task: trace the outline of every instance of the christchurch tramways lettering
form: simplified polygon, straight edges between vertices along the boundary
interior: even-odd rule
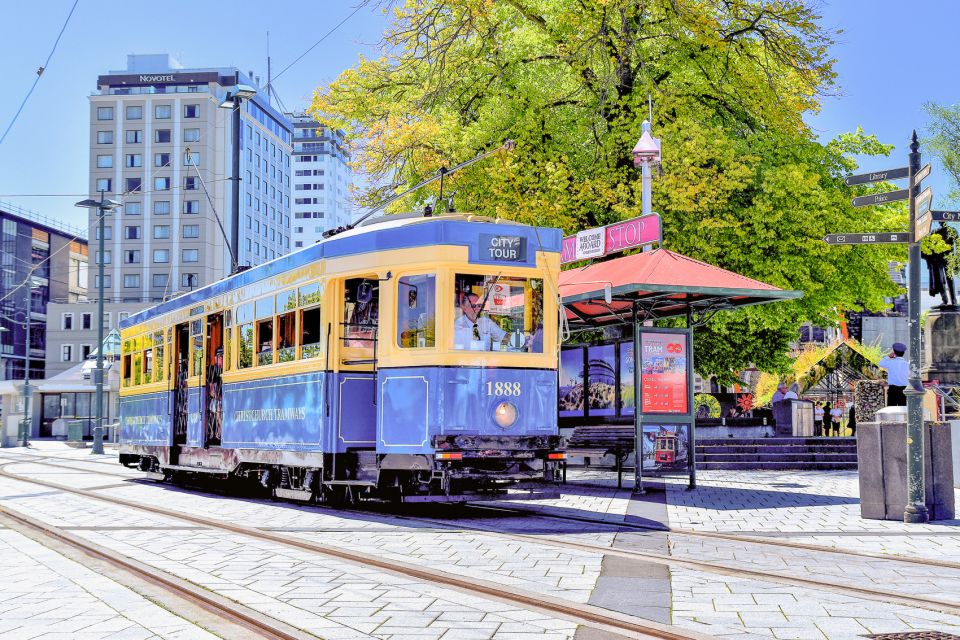
[[[294,407],[292,408],[254,409],[250,410],[238,410],[234,412],[234,422],[240,422],[276,421],[293,420],[305,420],[306,416],[306,409],[303,407]]]
[[[129,416],[125,417],[125,423],[130,426],[144,426],[154,424],[161,424],[161,416],[157,415],[141,415],[137,416]]]

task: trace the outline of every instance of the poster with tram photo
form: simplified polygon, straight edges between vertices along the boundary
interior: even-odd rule
[[[664,425],[642,424],[642,469],[645,474],[687,470],[689,462],[690,428],[689,424],[668,424]]]
[[[674,332],[650,332],[644,331],[641,336],[641,381],[642,413],[647,414],[668,414],[681,415],[689,413],[688,383],[689,379],[688,369],[687,339],[685,335]]]

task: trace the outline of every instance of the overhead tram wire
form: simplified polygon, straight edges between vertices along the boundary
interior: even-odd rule
[[[327,39],[331,35],[364,7],[368,3],[364,0],[357,5],[355,9],[328,31],[316,42],[269,80],[266,90],[272,90],[272,86],[273,82],[301,60],[315,48]]]
[[[193,162],[189,146],[186,149],[186,156],[189,160],[188,165],[193,167],[197,177],[202,187],[216,221],[227,246],[231,259],[231,273],[236,272],[238,265],[238,260],[232,246],[231,242],[226,233],[220,217],[215,208],[214,202],[207,189],[207,187],[200,173],[197,165]],[[234,221],[235,224],[239,224],[239,221]]]
[[[17,121],[43,74],[48,67],[53,55],[78,4],[79,0],[75,0],[65,21],[43,65],[37,69],[34,81],[6,129],[0,137],[0,143],[1,145]]]

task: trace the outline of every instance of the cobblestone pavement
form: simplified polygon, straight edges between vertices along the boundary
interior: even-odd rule
[[[177,616],[126,587],[97,573],[13,530],[0,528],[0,556],[3,560],[0,570],[0,637],[9,640],[45,639],[116,640],[176,639],[181,640],[215,640],[216,636]]]
[[[77,470],[18,465],[13,470],[132,500],[158,502],[187,513],[216,517],[384,557],[394,558],[574,601],[586,602],[716,635],[763,638],[856,638],[866,633],[921,629],[960,632],[960,617],[821,590],[624,559],[615,555],[558,547],[546,541],[522,541],[470,530],[473,526],[587,542],[596,545],[738,564],[746,567],[960,601],[960,570],[897,561],[679,534],[618,530],[617,523],[641,521],[691,529],[753,536],[766,541],[784,539],[843,549],[870,550],[903,556],[956,558],[960,530],[954,522],[917,526],[860,520],[855,473],[772,473],[702,472],[698,491],[686,492],[682,484],[667,483],[666,491],[638,501],[611,485],[609,474],[571,472],[572,482],[558,500],[523,502],[524,509],[594,519],[601,523],[506,515],[477,517],[437,509],[435,517],[452,516],[437,524],[387,515],[346,513],[280,503],[222,497],[87,472],[96,468],[137,478],[140,474],[115,465],[92,465],[90,453],[52,449],[49,454],[76,460],[57,462]],[[393,637],[392,607],[401,607],[407,637],[452,637],[468,628],[478,637],[572,637],[572,623],[506,607],[436,587],[295,551],[138,512],[136,527],[119,527],[124,509],[76,496],[51,498],[40,495],[16,500],[29,506],[34,517],[75,525],[83,515],[81,535],[287,621],[298,620],[329,637]],[[936,548],[923,547],[926,540],[936,541]]]

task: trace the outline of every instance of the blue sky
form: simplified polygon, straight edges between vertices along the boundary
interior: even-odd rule
[[[324,0],[308,2],[232,0],[229,5],[199,0],[168,0],[161,5],[111,0],[81,0],[54,57],[16,125],[0,148],[0,198],[75,225],[86,226],[86,213],[72,206],[86,191],[88,164],[88,94],[96,89],[96,75],[111,69],[123,69],[127,53],[173,53],[186,67],[235,66],[266,77],[267,30],[274,73],[282,69],[355,8],[354,0]],[[824,25],[844,30],[832,52],[837,61],[839,94],[825,99],[822,112],[807,119],[824,140],[859,126],[898,147],[893,158],[867,161],[864,171],[905,165],[904,150],[912,127],[921,132],[926,120],[921,106],[928,100],[948,104],[960,102],[960,70],[954,50],[960,18],[960,4],[952,0],[926,0],[908,4],[892,0],[834,0],[821,2]],[[0,102],[0,130],[6,127],[47,54],[74,0],[41,0],[4,8],[7,29],[0,43],[0,55],[4,92]],[[326,83],[364,54],[371,56],[386,20],[379,10],[365,7],[277,81],[276,87],[287,108],[304,108],[314,87]],[[949,183],[935,165],[932,180],[936,206],[943,207]],[[77,194],[63,197],[16,197],[12,194]]]

